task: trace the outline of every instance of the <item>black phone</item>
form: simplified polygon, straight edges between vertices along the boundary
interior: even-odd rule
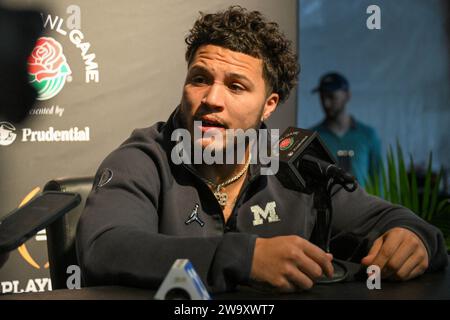
[[[45,191],[37,196],[21,207],[14,210],[0,221],[0,253],[13,250],[21,245],[33,236],[39,231],[45,228],[69,211],[79,205],[81,201],[81,197],[78,193],[74,193],[53,191]]]

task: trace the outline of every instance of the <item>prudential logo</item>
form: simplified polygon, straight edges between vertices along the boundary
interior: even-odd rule
[[[33,51],[28,60],[28,66],[29,80],[30,82],[38,92],[37,100],[47,100],[57,95],[62,89],[66,81],[71,74],[71,70],[63,53],[63,49],[60,43],[51,37],[43,37],[39,38]]]
[[[0,122],[0,145],[3,146],[7,146],[12,144],[15,140],[17,136],[15,132],[16,129],[11,123],[7,122]]]

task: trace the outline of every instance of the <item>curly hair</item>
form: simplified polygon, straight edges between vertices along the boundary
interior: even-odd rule
[[[219,46],[258,58],[263,60],[263,75],[269,92],[278,93],[281,103],[287,99],[292,88],[296,85],[299,68],[297,57],[292,48],[292,44],[279,29],[277,22],[270,22],[258,11],[249,11],[239,6],[231,6],[227,10],[212,14],[205,14],[200,12],[201,16],[196,22],[185,39],[187,46],[185,57],[189,65],[200,46],[210,44]]]

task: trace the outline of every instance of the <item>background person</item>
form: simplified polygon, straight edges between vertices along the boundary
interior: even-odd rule
[[[336,159],[340,166],[354,175],[363,188],[368,178],[380,173],[381,145],[379,137],[375,129],[357,120],[347,112],[347,105],[351,98],[351,94],[349,84],[346,78],[342,75],[335,72],[325,74],[321,77],[319,85],[313,91],[319,94],[321,105],[326,118],[320,123],[310,129],[318,132]]]

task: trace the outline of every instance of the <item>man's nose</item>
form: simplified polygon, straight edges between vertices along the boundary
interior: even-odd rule
[[[223,109],[225,106],[225,93],[226,95],[225,89],[223,84],[215,83],[213,83],[205,93],[204,98],[203,96],[202,102],[212,108],[218,108]]]
[[[331,99],[324,99],[323,101],[323,105],[325,109],[329,109],[332,108],[333,104]]]

